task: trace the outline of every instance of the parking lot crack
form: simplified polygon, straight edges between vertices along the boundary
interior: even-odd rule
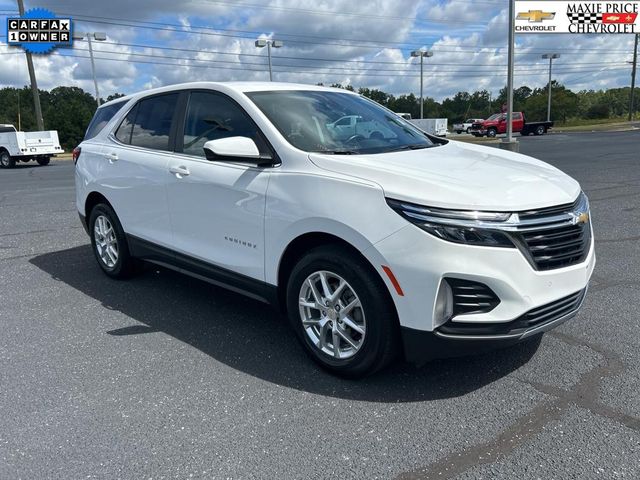
[[[400,480],[425,479],[446,479],[453,478],[478,465],[495,463],[499,459],[508,455],[517,448],[543,431],[544,427],[551,422],[559,419],[569,407],[574,405],[588,410],[595,414],[608,418],[636,431],[640,431],[640,418],[617,411],[599,402],[600,387],[605,379],[621,374],[625,368],[624,364],[617,355],[600,346],[564,333],[553,331],[550,335],[569,345],[589,348],[603,357],[604,363],[584,373],[574,387],[568,390],[541,383],[518,379],[521,382],[526,384],[553,399],[537,406],[531,411],[519,419],[492,440],[450,454],[439,461],[420,469],[402,473],[396,478]]]

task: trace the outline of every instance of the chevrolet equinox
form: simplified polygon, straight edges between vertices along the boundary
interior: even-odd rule
[[[351,92],[317,86],[271,83],[201,83],[169,86],[113,100],[98,108],[83,142],[74,150],[77,208],[101,270],[112,278],[128,278],[142,259],[182,272],[282,308],[310,358],[335,374],[358,378],[384,367],[399,353],[413,363],[514,344],[538,336],[575,315],[583,301],[595,261],[589,202],[576,181],[554,167],[525,155],[432,137],[399,116],[368,99]]]

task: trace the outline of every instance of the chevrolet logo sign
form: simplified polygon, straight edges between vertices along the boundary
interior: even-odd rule
[[[517,16],[516,20],[527,20],[531,22],[539,23],[545,20],[551,20],[555,18],[555,12],[545,12],[541,10],[530,10],[527,12],[520,12]]]
[[[586,224],[590,221],[590,216],[588,212],[576,212],[571,214],[572,216],[572,224],[575,225],[582,224]]]

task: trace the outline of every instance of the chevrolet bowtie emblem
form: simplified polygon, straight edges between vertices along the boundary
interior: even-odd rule
[[[588,212],[582,212],[578,213],[573,213],[572,216],[572,224],[576,225],[581,224],[586,224],[589,222],[590,216]]]
[[[517,16],[516,20],[527,20],[530,22],[534,22],[538,23],[544,20],[552,20],[555,16],[555,12],[545,12],[541,10],[530,10],[527,12],[520,12]]]

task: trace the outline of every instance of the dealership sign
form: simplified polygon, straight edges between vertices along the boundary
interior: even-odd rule
[[[640,0],[630,1],[564,1],[516,0],[515,5],[516,10],[515,27],[515,33],[571,33],[604,34],[627,34],[640,33]]]
[[[71,18],[63,18],[57,17],[51,12],[45,9],[39,8],[35,8],[26,12],[20,17],[11,17],[7,18],[7,41],[10,46],[21,46],[27,51],[33,53],[46,53],[58,46],[71,46],[73,39]]]

